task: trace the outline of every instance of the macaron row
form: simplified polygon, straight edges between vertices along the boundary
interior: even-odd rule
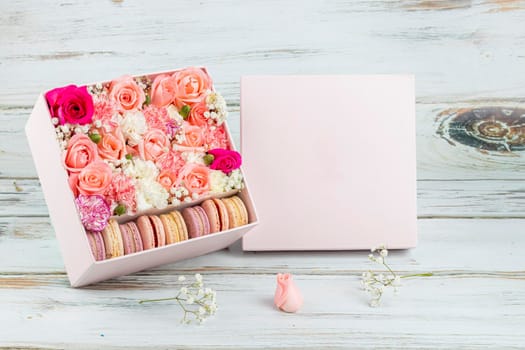
[[[134,253],[183,241],[238,227],[248,223],[248,212],[242,200],[237,195],[227,198],[213,198],[205,200],[199,205],[185,208],[181,211],[175,210],[168,213],[157,215],[142,215],[135,220],[120,224],[112,218],[102,232],[88,232],[88,238],[90,246],[96,261],[103,260]]]

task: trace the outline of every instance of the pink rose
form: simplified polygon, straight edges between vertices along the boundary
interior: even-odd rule
[[[115,101],[116,101],[119,110],[122,112],[130,111],[141,107],[145,100],[145,95],[143,90],[142,90],[131,76],[124,76],[112,81],[109,88],[109,97]]]
[[[151,91],[151,103],[158,107],[165,107],[169,105],[174,100],[176,88],[175,84],[175,80],[173,77],[166,74],[156,76],[152,84]]]
[[[201,127],[192,125],[186,123],[183,127],[184,133],[184,140],[183,145],[190,147],[203,147],[205,140],[203,129]]]
[[[136,192],[135,187],[131,178],[122,173],[117,173],[112,176],[111,182],[104,192],[104,196],[109,202],[121,204],[125,205],[128,210],[128,213],[135,211],[136,205]]]
[[[162,131],[158,129],[149,129],[144,135],[141,141],[138,146],[138,150],[140,155],[142,159],[155,161],[158,157],[164,153],[169,149],[170,145],[169,139],[166,134]]]
[[[213,149],[208,151],[207,153],[213,155],[214,159],[210,165],[210,168],[216,170],[220,170],[228,175],[232,171],[239,168],[242,164],[242,160],[241,156],[238,152],[231,150],[222,149],[218,148],[219,149]]]
[[[112,171],[108,164],[104,162],[99,160],[91,163],[80,171],[78,175],[78,179],[77,188],[79,193],[87,195],[103,194],[104,192],[111,182],[112,176]]]
[[[169,191],[175,185],[177,180],[177,176],[172,172],[169,170],[164,170],[159,173],[159,174],[157,178],[157,182],[159,182],[165,189]]]
[[[182,181],[184,185],[188,190],[190,194],[194,194],[201,195],[207,193],[209,189],[209,170],[206,166],[197,164],[187,164],[181,171],[178,179],[177,184]]]
[[[218,126],[212,126],[208,125],[208,126],[205,130],[205,141],[208,149],[221,148],[225,149],[229,149],[229,141],[224,128],[224,125]]]
[[[277,287],[275,292],[274,301],[275,305],[282,311],[293,313],[299,310],[303,304],[303,298],[299,290],[293,281],[291,273],[282,274],[278,273],[277,276]]]
[[[206,126],[208,123],[206,118],[204,115],[205,112],[208,112],[208,108],[204,99],[191,107],[187,120],[190,124],[198,126]]]
[[[212,80],[204,69],[195,67],[190,67],[176,72],[172,75],[175,81],[175,98],[174,102],[178,109],[182,108],[185,105],[192,105],[204,99],[206,90],[212,90]]]
[[[76,134],[69,140],[64,156],[64,165],[67,170],[72,173],[80,172],[84,168],[92,162],[98,158],[97,145],[87,136],[83,134]]]
[[[90,123],[92,120],[94,108],[93,104],[93,100],[91,96],[88,92],[86,86],[78,87],[75,85],[67,85],[69,86],[54,89],[49,91],[45,95],[50,111],[51,116],[58,118],[60,126],[67,123],[84,125]]]
[[[101,131],[101,138],[97,145],[98,151],[99,156],[103,159],[110,160],[118,160],[125,156],[125,141],[123,136],[119,128],[117,128],[110,132],[105,132],[103,128]]]

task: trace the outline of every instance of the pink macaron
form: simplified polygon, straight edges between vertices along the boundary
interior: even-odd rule
[[[196,238],[210,233],[210,226],[205,212],[202,207],[198,206],[183,209],[182,214],[187,227],[190,238]]]
[[[137,218],[136,223],[139,230],[143,245],[143,249],[146,250],[151,249],[155,247],[155,236],[153,227],[150,220],[148,216],[144,215]]]
[[[140,238],[140,233],[135,223],[131,221],[125,224],[119,226],[121,231],[124,249],[124,253],[125,255],[141,251],[143,250],[143,246],[141,236]]]
[[[106,255],[105,248],[105,246],[102,235],[100,232],[87,232],[87,235],[90,246],[94,257],[96,261],[100,261],[105,259]]]

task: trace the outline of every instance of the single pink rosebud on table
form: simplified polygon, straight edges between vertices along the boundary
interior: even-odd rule
[[[292,313],[296,312],[300,309],[303,304],[303,298],[300,291],[297,287],[294,282],[291,274],[287,273],[283,274],[279,273],[277,275],[277,287],[275,292],[274,301],[275,305],[282,311]]]

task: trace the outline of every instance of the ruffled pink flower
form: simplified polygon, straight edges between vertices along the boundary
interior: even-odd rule
[[[299,290],[293,281],[292,275],[288,273],[284,274],[279,273],[277,276],[277,287],[275,292],[274,301],[276,307],[285,312],[293,313],[299,310],[303,304],[303,298]]]
[[[99,95],[94,98],[94,107],[93,122],[100,121],[101,124],[105,131],[109,132],[118,126],[117,116],[118,112],[117,105],[115,101],[108,98],[107,95]]]
[[[222,148],[223,149],[229,149],[230,147],[229,141],[226,132],[223,125],[219,126],[212,126],[208,125],[204,131],[205,135],[205,141],[208,149]]]
[[[237,152],[232,150],[220,149],[212,149],[206,153],[213,155],[214,159],[210,165],[210,168],[216,170],[220,170],[228,175],[232,171],[239,168],[242,164],[242,160],[241,155]]]
[[[69,85],[64,87],[54,89],[49,91],[45,95],[49,108],[51,116],[58,118],[60,125],[67,123],[82,125],[91,123],[94,110],[93,99],[87,90],[86,86],[77,87],[76,85]]]
[[[168,171],[174,174],[178,175],[182,167],[184,166],[185,162],[182,158],[180,153],[172,149],[171,149],[166,152],[162,154],[157,158],[155,163],[158,168],[162,171]]]
[[[169,135],[172,131],[170,129],[175,122],[169,115],[167,109],[163,107],[158,107],[154,105],[150,105],[145,107],[143,111],[144,116],[149,129],[158,129],[163,131]]]
[[[82,223],[87,231],[102,231],[106,227],[108,220],[111,215],[110,208],[102,196],[98,195],[86,195],[80,194],[75,200],[80,216]]]
[[[136,207],[136,190],[132,179],[124,174],[120,173],[115,173],[112,178],[111,182],[104,194],[107,200],[113,203],[121,204],[126,206],[129,212],[135,211]]]

